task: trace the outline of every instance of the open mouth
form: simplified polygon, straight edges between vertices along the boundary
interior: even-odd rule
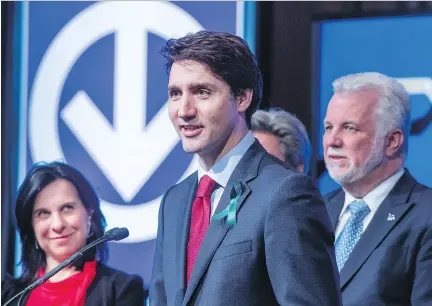
[[[203,131],[203,126],[197,125],[185,125],[181,126],[181,131],[184,136],[188,137],[192,137],[196,136],[201,133],[202,129]]]

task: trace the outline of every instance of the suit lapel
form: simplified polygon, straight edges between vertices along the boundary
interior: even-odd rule
[[[183,305],[187,305],[202,278],[212,259],[215,253],[231,226],[226,223],[226,218],[219,220],[212,220],[207,231],[204,239],[199,251],[184,298]],[[242,194],[237,203],[237,213],[245,201],[251,191],[247,183],[257,176],[259,164],[265,152],[261,145],[256,141],[249,149],[242,158],[237,166],[234,170],[228,182],[215,211],[215,215],[225,209],[229,203],[231,190],[234,182],[239,181],[242,186]]]
[[[338,220],[344,204],[345,198],[345,194],[342,189],[338,189],[340,190],[335,191],[335,193],[329,196],[327,208],[333,227],[334,232],[335,231],[337,226]]]
[[[189,236],[190,224],[190,218],[192,206],[195,196],[197,187],[198,185],[197,174],[196,172],[188,178],[185,182],[184,189],[188,191],[182,195],[184,197],[179,199],[179,203],[185,203],[182,208],[178,213],[179,235],[179,239],[177,239],[177,249],[176,254],[179,254],[176,273],[177,281],[177,288],[179,288],[179,292],[177,293],[175,305],[181,305],[183,301],[186,288],[186,257],[187,245]]]
[[[416,182],[406,169],[404,174],[386,198],[381,204],[375,214],[367,228],[356,245],[344,266],[340,272],[340,283],[342,291],[347,283],[355,274],[392,229],[399,223],[414,204],[413,202],[409,201],[412,190],[415,186]]]

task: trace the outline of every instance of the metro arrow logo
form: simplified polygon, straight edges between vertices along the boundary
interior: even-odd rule
[[[161,2],[102,2],[93,5],[78,15],[61,30],[46,52],[37,73],[31,97],[30,112],[31,150],[35,161],[42,160],[55,160],[63,157],[57,131],[57,119],[58,105],[62,87],[71,68],[86,49],[101,38],[111,33],[115,33],[114,98],[114,123],[110,124],[84,91],[79,91],[60,113],[62,118],[124,200],[129,203],[179,141],[178,137],[168,118],[166,102],[148,125],[144,126],[146,121],[147,47],[147,33],[151,32],[165,39],[182,36],[189,32],[194,32],[202,29],[201,25],[175,5]],[[171,23],[161,23],[160,20],[171,20]],[[94,24],[95,18],[102,21]]]
[[[110,124],[84,91],[79,91],[61,113],[63,119],[102,171],[126,202],[130,202],[133,198],[179,141],[177,134],[172,126],[168,117],[167,104],[165,104],[148,125],[144,127],[146,108],[146,58],[147,44],[146,37],[137,33],[127,23],[126,28],[121,28],[116,31],[114,95],[114,127]]]
[[[29,106],[28,131],[29,150],[33,162],[57,160],[65,158],[60,140],[58,119],[59,115],[80,143],[114,187],[125,202],[130,202],[178,143],[179,139],[168,117],[166,101],[151,101],[151,103],[162,103],[159,112],[150,120],[146,120],[147,90],[147,33],[152,33],[164,40],[204,29],[193,17],[173,3],[152,1],[133,1],[127,2],[102,1],[91,5],[79,13],[63,27],[53,40],[44,54],[36,72],[30,94]],[[78,91],[63,109],[59,109],[63,88],[71,70],[86,50],[99,40],[113,33],[115,38],[114,74],[113,123],[110,123],[98,108],[104,101],[92,101],[84,90]],[[101,206],[109,226],[128,227],[131,235],[121,242],[136,242],[155,239],[161,196],[148,202],[131,205],[119,205],[107,199],[101,199]],[[195,170],[197,160],[193,159],[179,181]]]
[[[112,128],[109,123],[84,92],[79,92],[62,112],[63,118],[90,155],[126,202],[131,201],[136,194],[160,165],[165,158],[179,141],[177,134],[171,126],[167,113],[166,105],[160,110],[145,129],[137,129],[137,123],[144,123],[133,115],[128,121],[126,110]],[[129,103],[118,108],[118,104],[125,100],[116,100],[117,112],[123,112]]]
[[[417,95],[421,95],[423,94],[427,96],[432,104],[432,78],[424,77],[417,77],[413,78],[397,78],[398,81],[405,87],[409,94],[414,95],[419,94]]]

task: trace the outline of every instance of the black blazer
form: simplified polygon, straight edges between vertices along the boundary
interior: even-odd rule
[[[432,189],[417,182],[405,168],[405,172],[379,207],[366,230],[361,237],[340,273],[340,282],[344,306],[368,306],[372,305],[399,306],[432,305]],[[334,228],[336,228],[339,215],[344,203],[345,193],[340,189],[329,194],[325,198]]]
[[[86,294],[85,306],[139,306],[144,305],[145,298],[142,279],[138,276],[134,275],[129,275],[123,272],[111,268],[99,262],[96,267],[96,275]],[[28,285],[17,285],[15,280],[10,277],[2,282],[1,295],[1,301],[2,305]],[[9,305],[13,306],[17,305],[19,298],[17,298]],[[25,305],[25,301],[21,301],[21,306]]]

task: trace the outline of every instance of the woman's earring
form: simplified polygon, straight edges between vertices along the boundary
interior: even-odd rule
[[[35,247],[37,251],[39,248],[39,246],[36,239],[35,242]]]
[[[87,238],[91,237],[93,234],[93,232],[91,230],[91,220],[88,224],[88,229],[89,227],[88,234]]]

